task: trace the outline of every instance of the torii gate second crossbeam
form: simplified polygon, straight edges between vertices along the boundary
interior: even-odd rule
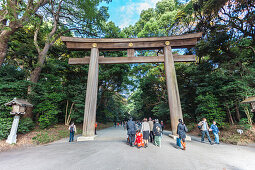
[[[94,139],[94,134],[95,128],[94,128],[96,117],[96,109],[98,85],[99,64],[142,63],[157,63],[164,62],[165,66],[166,80],[168,95],[168,100],[170,111],[171,126],[173,134],[176,135],[178,122],[178,119],[183,118],[176,76],[174,62],[195,62],[195,55],[172,55],[172,49],[179,48],[190,48],[195,46],[198,39],[202,37],[202,33],[195,33],[193,34],[188,34],[179,36],[165,37],[137,38],[109,38],[99,39],[83,38],[65,37],[61,37],[62,41],[66,44],[67,48],[71,50],[91,50],[91,54],[90,57],[78,58],[70,58],[68,63],[73,65],[84,64],[89,64],[89,67],[85,105],[83,128],[82,136],[77,139],[81,141]],[[164,56],[151,56],[135,57],[134,54],[135,50],[156,50],[156,49],[164,51]],[[99,56],[99,51],[103,51],[122,50],[127,50],[128,57],[109,57]]]

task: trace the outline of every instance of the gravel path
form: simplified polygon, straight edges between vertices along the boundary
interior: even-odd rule
[[[187,143],[187,150],[185,151],[175,148],[175,141],[167,136],[167,132],[166,131],[162,141],[162,145],[161,149],[151,144],[150,143],[148,148],[142,148],[138,149],[134,147],[129,147],[126,143],[126,131],[122,128],[115,128],[113,127],[99,131],[95,141],[69,143],[67,138],[47,145],[28,148],[23,150],[4,152],[0,153],[0,169],[3,170],[53,170],[77,169],[86,170],[95,170],[99,169],[106,170],[145,170],[150,169],[154,170],[177,169],[183,170],[184,169],[206,169],[204,170],[213,169],[248,169],[253,170],[255,167],[254,157],[255,159],[255,147],[238,146],[223,144],[210,146],[208,143],[201,143],[196,140]]]

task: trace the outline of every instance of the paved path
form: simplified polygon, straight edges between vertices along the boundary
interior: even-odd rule
[[[182,170],[185,169],[206,169],[247,169],[254,170],[255,166],[255,148],[251,147],[239,146],[222,144],[216,145],[203,144],[197,141],[192,141],[187,143],[187,150],[185,151],[175,148],[175,141],[167,136],[165,135],[162,142],[162,146],[161,149],[151,144],[150,143],[148,148],[143,148],[139,149],[130,147],[126,144],[126,132],[121,128],[110,128],[99,131],[95,141],[83,142],[78,142],[68,143],[67,140],[61,140],[57,142],[43,146],[33,147],[21,150],[5,152],[0,153],[0,169],[3,170],[55,170],[77,169],[86,170],[95,170],[99,169],[106,170],[145,170],[149,169],[153,170],[178,169]]]

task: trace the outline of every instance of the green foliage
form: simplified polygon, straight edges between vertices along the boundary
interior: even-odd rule
[[[11,118],[0,118],[0,139],[3,140],[1,139],[6,139],[10,133],[11,127],[12,127],[12,123],[13,119]]]
[[[5,65],[0,68],[0,118],[6,118],[10,116],[9,113],[11,109],[11,107],[3,105],[6,103],[10,101],[14,98],[26,98],[27,94],[26,96],[27,81],[24,80],[25,76],[25,72],[16,67],[12,65]]]
[[[18,133],[20,133],[24,134],[29,132],[34,129],[35,125],[31,118],[24,118],[20,120],[18,128]]]
[[[44,128],[46,128],[57,123],[57,117],[56,117],[58,113],[55,109],[54,105],[47,103],[42,103],[42,105],[39,105],[40,109],[38,109],[42,111],[42,114],[39,119],[39,127],[43,129]],[[44,110],[41,109],[46,109]]]
[[[250,125],[247,118],[242,118],[239,123],[239,125],[240,125],[242,129],[249,130],[251,130],[249,129],[253,126],[251,125]]]
[[[219,127],[220,127],[224,125],[223,121],[224,123],[226,113],[220,109],[222,108],[219,107],[219,102],[218,102],[216,97],[214,95],[210,94],[205,94],[207,95],[199,95],[196,99],[197,103],[198,101],[198,106],[196,110],[197,118],[198,118],[197,122],[198,121],[205,117],[209,123],[212,123],[214,119],[219,125]]]

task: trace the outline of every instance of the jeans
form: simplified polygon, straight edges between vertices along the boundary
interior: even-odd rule
[[[155,136],[155,145],[160,147],[161,145],[161,136]]]
[[[219,134],[214,132],[213,133],[215,137],[214,142],[218,144],[219,144]]]
[[[202,130],[202,133],[201,142],[204,142],[205,133],[207,137],[209,142],[211,143],[211,141],[210,136],[208,130]]]
[[[150,142],[152,143],[154,140],[154,136],[153,131],[150,131]]]
[[[72,142],[74,138],[74,132],[70,132],[70,137],[69,142]]]

